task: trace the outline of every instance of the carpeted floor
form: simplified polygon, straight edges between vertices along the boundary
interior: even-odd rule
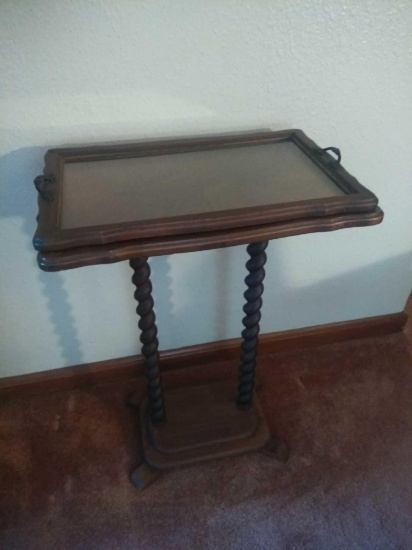
[[[262,386],[259,392],[273,432],[286,441],[292,450],[289,461],[285,466],[260,453],[180,469],[164,475],[143,493],[136,492],[127,476],[137,461],[138,447],[135,411],[124,406],[125,397],[133,387],[143,388],[143,381],[127,381],[84,389],[3,401],[0,406],[0,548],[7,550],[68,549],[160,549],[272,549],[288,550],[311,549],[408,550],[412,548],[412,363],[405,334],[392,335],[261,357],[259,370]],[[167,375],[167,386],[234,375],[236,364],[226,363]]]

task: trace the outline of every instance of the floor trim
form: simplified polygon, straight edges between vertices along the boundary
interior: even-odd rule
[[[143,372],[143,360],[141,354],[136,356],[125,357],[10,377],[0,379],[0,396],[5,397],[30,395],[77,388],[90,385],[134,377]],[[398,313],[322,325],[286,331],[262,334],[259,339],[259,354],[278,352],[362,338],[385,335],[402,331],[408,319],[406,312]],[[164,351],[160,353],[163,371],[219,361],[239,358],[240,339],[232,339]]]

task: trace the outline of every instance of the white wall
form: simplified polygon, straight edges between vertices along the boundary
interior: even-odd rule
[[[39,272],[31,244],[37,210],[33,178],[42,172],[44,151],[57,145],[262,128],[300,127],[321,146],[337,145],[342,150],[344,166],[378,195],[386,216],[381,226],[301,236],[270,243],[262,331],[268,332],[402,311],[411,286],[412,196],[412,4],[401,0],[261,0],[91,1],[3,0],[0,9],[0,156],[1,217],[0,221],[1,349],[0,377],[137,353],[138,338],[128,263],[86,268],[53,274]],[[245,249],[239,248],[157,258],[152,263],[161,347],[166,349],[240,335]]]

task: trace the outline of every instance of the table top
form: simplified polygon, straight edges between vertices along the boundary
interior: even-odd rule
[[[43,255],[53,253],[55,258],[72,257],[76,249],[83,257],[86,250],[106,251],[110,248],[168,243],[159,247],[167,253],[180,250],[183,242],[196,241],[205,243],[232,239],[233,243],[242,235],[251,237],[256,230],[278,232],[281,225],[313,220],[304,227],[314,227],[314,220],[322,221],[322,230],[348,214],[358,214],[376,224],[377,198],[344,169],[336,159],[319,147],[299,130],[279,131],[138,143],[53,149],[46,153],[44,175],[35,179],[39,194],[39,216],[34,245]],[[148,246],[152,252],[156,247]]]

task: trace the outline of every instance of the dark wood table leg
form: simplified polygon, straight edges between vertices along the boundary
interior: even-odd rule
[[[152,285],[150,279],[150,267],[146,257],[138,257],[130,260],[130,265],[134,271],[132,281],[136,288],[134,296],[138,304],[136,311],[140,318],[138,325],[141,331],[140,340],[142,344],[142,353],[144,357],[145,369],[145,375],[147,380],[148,402],[150,420],[155,427],[164,424],[165,420],[164,398],[161,380],[159,361],[157,330],[153,308],[154,304],[152,296]]]
[[[138,324],[141,331],[140,338],[142,345],[142,355],[144,356],[145,374],[147,381],[147,392],[148,414],[152,426],[162,426],[166,421],[165,415],[164,398],[161,379],[158,348],[157,330],[153,308],[154,304],[152,296],[152,285],[150,279],[151,272],[147,257],[139,257],[130,260],[130,265],[134,271],[132,281],[136,288],[134,296],[138,303],[136,311],[140,318]],[[143,490],[156,480],[161,473],[142,461],[131,475],[131,480],[136,489]]]
[[[244,294],[246,302],[243,308],[245,315],[242,321],[245,328],[242,332],[243,341],[241,345],[241,364],[239,370],[239,379],[237,403],[237,407],[242,410],[248,410],[252,407],[252,403],[255,384],[255,372],[257,355],[258,339],[260,328],[259,324],[261,317],[262,297],[264,289],[263,281],[265,276],[264,266],[267,259],[265,251],[268,245],[268,240],[249,244],[247,251],[250,257],[245,266],[249,272],[245,279],[247,289]],[[287,446],[283,442],[272,436],[263,448],[264,452],[282,462],[286,462],[289,454]]]
[[[246,302],[243,308],[244,313],[246,314],[242,321],[245,328],[242,332],[243,341],[241,345],[241,363],[239,371],[239,381],[237,403],[238,408],[242,410],[247,410],[251,408],[253,395],[258,339],[259,330],[260,330],[259,322],[261,318],[262,296],[264,288],[263,283],[265,275],[264,267],[267,257],[265,251],[268,245],[268,241],[263,241],[250,244],[246,249],[251,258],[246,262],[246,267],[249,272],[244,281],[248,287],[244,294]]]

